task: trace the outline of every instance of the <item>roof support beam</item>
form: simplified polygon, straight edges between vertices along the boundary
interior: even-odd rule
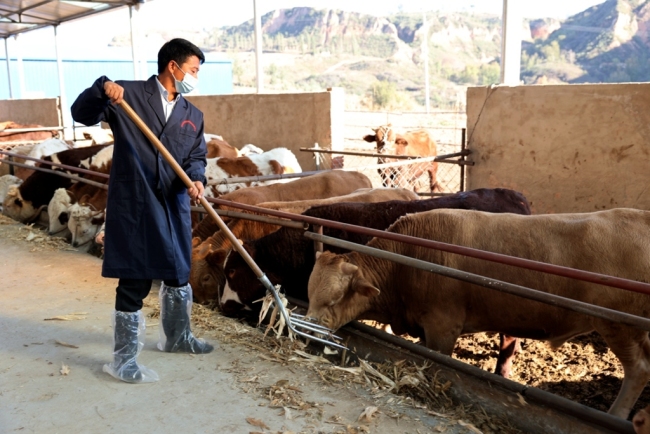
[[[257,93],[262,93],[264,86],[264,76],[262,64],[262,51],[263,53],[262,39],[261,16],[258,10],[257,4],[257,0],[253,0],[254,16],[254,27],[255,47],[256,69]]]
[[[10,99],[13,99],[13,93],[12,86],[11,73],[10,62],[8,46],[8,41],[7,37],[4,38],[5,46],[5,52],[7,71],[9,94]]]
[[[20,45],[19,35],[14,35],[15,44],[16,50],[16,57],[18,73],[19,94],[19,98],[23,99],[26,98],[26,93],[24,75],[24,71],[22,54],[21,50]]]
[[[67,130],[66,126],[68,117],[67,115],[68,109],[67,98],[66,98],[63,66],[61,54],[59,33],[58,32],[58,26],[53,26],[57,67],[60,94],[59,98],[61,113],[61,125],[63,128],[63,139],[66,139]]]
[[[522,25],[523,21],[522,4],[522,0],[503,0],[502,31],[501,77],[501,83],[507,85],[516,86],[520,84],[521,57],[522,39]]]

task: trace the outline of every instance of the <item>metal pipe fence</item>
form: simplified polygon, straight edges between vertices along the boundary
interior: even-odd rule
[[[374,237],[381,238],[466,256],[521,268],[598,284],[650,295],[650,284],[622,278],[545,263],[461,246],[373,229],[308,216],[289,213],[221,199],[211,199],[212,203],[256,212],[303,222],[315,225],[320,225]]]

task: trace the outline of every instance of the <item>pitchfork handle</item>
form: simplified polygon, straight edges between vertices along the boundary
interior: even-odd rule
[[[188,188],[193,188],[194,184],[173,157],[156,136],[126,101],[122,100],[119,104],[127,115],[146,136]],[[206,211],[215,221],[219,227],[224,232],[234,248],[243,258],[259,279],[264,276],[264,274],[220,217],[205,198],[206,197],[200,196],[199,201]]]

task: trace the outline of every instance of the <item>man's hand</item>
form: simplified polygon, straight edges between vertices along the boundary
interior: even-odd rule
[[[194,181],[194,187],[188,189],[187,192],[191,199],[191,200],[196,201],[201,197],[203,196],[204,192],[204,187],[201,181]]]
[[[124,93],[124,88],[121,86],[111,81],[106,81],[104,84],[104,89],[105,93],[113,104],[118,104],[123,101]]]

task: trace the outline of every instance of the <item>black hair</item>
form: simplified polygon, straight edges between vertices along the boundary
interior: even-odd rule
[[[166,68],[170,61],[175,61],[180,67],[190,56],[195,56],[199,58],[201,64],[205,62],[205,57],[202,51],[194,44],[184,39],[176,38],[169,41],[162,46],[158,53],[158,74],[162,73]]]

